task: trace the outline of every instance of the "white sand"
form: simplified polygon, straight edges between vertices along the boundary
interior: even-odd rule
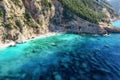
[[[13,42],[9,42],[11,43],[4,44],[0,44],[0,49],[3,49],[10,46],[13,46],[17,43]]]
[[[48,32],[50,33],[42,34],[40,35],[31,39],[21,41],[19,42],[25,43],[23,42],[27,42],[31,40],[39,39],[40,38],[44,38],[55,35],[59,35],[61,33],[52,32]],[[6,48],[10,46],[15,46],[16,44],[16,42],[9,42],[11,43],[1,44],[0,45],[0,50]]]

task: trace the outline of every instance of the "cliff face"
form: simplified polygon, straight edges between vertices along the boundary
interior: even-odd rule
[[[8,42],[18,40],[23,40],[33,37],[37,36],[38,34],[42,34],[47,32],[49,31],[48,27],[48,23],[53,16],[54,14],[54,8],[51,2],[52,1],[46,0],[3,0],[1,1],[0,2],[0,14],[1,12],[0,21],[0,43]]]
[[[51,31],[56,31],[54,30],[61,31],[62,31],[70,33],[74,33],[81,34],[79,33],[95,34],[101,34],[99,35],[105,34],[111,32],[120,32],[120,29],[114,27],[109,23],[111,19],[118,17],[118,14],[110,7],[112,6],[106,5],[108,4],[102,2],[102,1],[93,0],[94,4],[92,6],[92,2],[90,6],[89,3],[89,2],[87,4],[87,1],[89,1],[90,0],[80,0],[81,1],[86,1],[86,4],[85,6],[89,6],[86,8],[90,7],[90,10],[87,10],[90,11],[93,9],[94,9],[93,11],[97,12],[97,11],[101,14],[105,15],[106,16],[102,18],[100,22],[99,20],[98,23],[93,23],[89,21],[90,16],[85,14],[89,14],[89,12],[84,12],[83,7],[81,10],[83,10],[82,12],[85,13],[82,15],[84,16],[87,16],[88,19],[85,18],[78,14],[79,13],[81,12],[75,12],[76,8],[78,8],[79,4],[80,4],[79,1],[76,3],[75,2],[76,1],[78,0],[74,0],[75,1],[71,5],[69,1],[73,2],[72,1],[73,0],[57,0],[52,0],[53,5],[54,3],[55,9],[55,15],[51,21],[50,28]],[[78,6],[74,8],[71,7],[75,7],[73,6],[77,5]],[[92,11],[90,14],[91,17],[92,16]],[[92,18],[95,18],[97,16],[93,16]],[[76,11],[80,10],[80,9],[79,7],[79,9]],[[93,19],[90,19],[91,21]],[[61,2],[63,1],[63,2],[63,3]],[[66,1],[65,3],[64,1],[65,1]],[[64,6],[64,2],[65,4]],[[83,6],[79,6],[81,7]],[[70,5],[72,6],[69,6]]]
[[[80,17],[80,16],[75,14],[75,13],[65,6],[66,5],[61,4],[61,0],[0,0],[0,43],[7,43],[13,41],[20,41],[34,37],[40,34],[42,34],[46,33],[50,31],[58,31],[72,33],[83,33],[100,34],[104,34],[108,32],[105,27],[108,27],[108,25],[104,25],[102,22],[102,25],[97,24],[93,23],[90,22],[81,18]],[[107,16],[105,19],[109,21],[111,18],[112,17],[116,16],[112,14],[106,8],[102,7],[101,10],[106,13],[107,11]],[[114,29],[113,27],[109,26],[110,30]]]

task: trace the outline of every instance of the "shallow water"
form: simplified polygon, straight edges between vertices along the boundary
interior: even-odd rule
[[[120,28],[120,19],[112,22],[111,23],[112,25]]]
[[[0,51],[0,80],[119,80],[120,78],[120,43],[120,34],[113,34],[109,36],[100,36],[82,35],[66,34],[63,34],[59,35],[46,38],[34,40],[35,41],[30,41],[24,44],[18,44],[18,45],[14,47],[10,47]]]

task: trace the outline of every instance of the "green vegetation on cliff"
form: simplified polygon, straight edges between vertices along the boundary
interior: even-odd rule
[[[51,7],[52,6],[50,2],[47,0],[43,0],[43,5],[47,7]]]
[[[3,12],[4,11],[0,10],[0,17],[3,17]]]
[[[105,17],[104,13],[102,13],[102,12],[97,10],[95,5],[95,1],[93,0],[60,0],[64,6],[70,9],[71,11],[75,13],[82,18],[89,21],[94,23],[98,23],[100,21]]]

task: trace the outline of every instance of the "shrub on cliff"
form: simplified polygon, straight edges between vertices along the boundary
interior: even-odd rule
[[[4,11],[0,10],[0,17],[3,17],[3,12]]]
[[[97,23],[103,19],[104,16],[105,18],[105,15],[101,12],[96,11],[95,9],[96,9],[94,5],[94,1],[90,0],[58,0],[62,2],[62,4],[73,12],[75,13],[82,18],[91,22],[96,23]]]

